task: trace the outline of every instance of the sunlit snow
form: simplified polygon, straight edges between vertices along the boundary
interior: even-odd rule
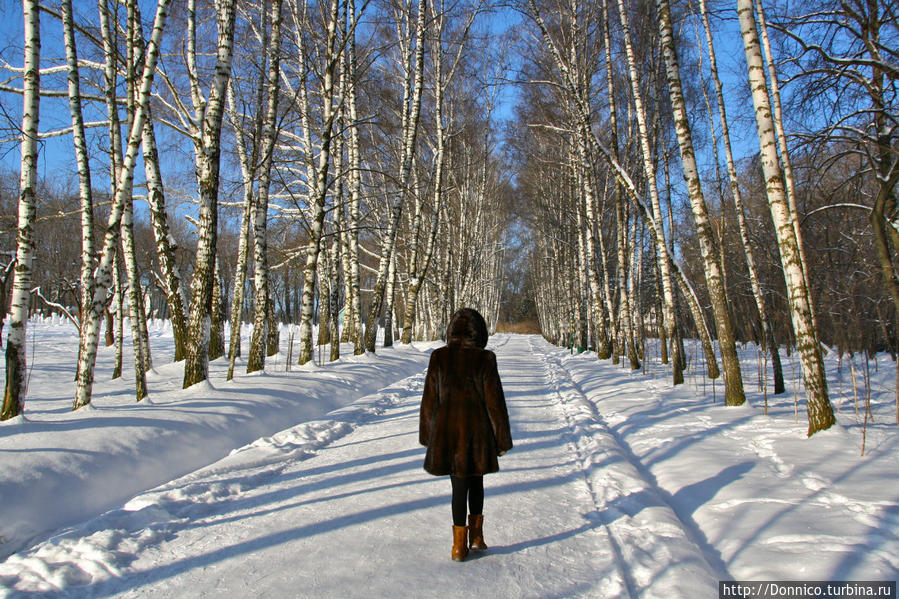
[[[831,395],[840,425],[807,439],[803,393],[786,357],[787,394],[768,397],[768,415],[763,414],[763,392],[756,383],[759,354],[747,345],[741,355],[750,406],[723,407],[721,383],[703,382],[692,354],[686,384],[672,389],[667,371],[648,348],[645,373],[551,346],[538,336],[496,335],[487,347],[496,351],[511,416],[515,448],[500,460],[501,472],[486,477],[485,536],[490,550],[461,564],[450,561],[449,482],[421,470],[424,449],[417,444],[418,407],[429,351],[440,343],[417,343],[354,358],[346,345],[341,362],[301,368],[285,365],[287,335],[282,333],[282,353],[268,360],[265,372],[225,381],[226,361],[212,362],[210,383],[181,390],[181,365],[171,363],[171,329],[157,321],[150,330],[155,369],[149,376],[150,399],[135,404],[127,354],[125,379],[110,382],[113,348],[102,348],[92,408],[71,412],[77,334],[69,323],[33,320],[29,329],[29,392],[25,416],[0,424],[0,553],[0,596],[40,594],[71,596],[262,597],[714,597],[719,580],[896,580],[899,569],[899,487],[896,483],[897,437],[894,364],[887,355],[869,364],[874,422],[864,419],[863,359],[855,357],[856,390],[848,364],[831,351],[827,359]]]

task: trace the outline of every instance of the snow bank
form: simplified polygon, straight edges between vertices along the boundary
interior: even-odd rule
[[[182,365],[169,363],[148,374],[150,397],[139,404],[134,401],[132,380],[108,381],[113,357],[112,348],[104,348],[99,357],[92,406],[71,412],[77,334],[71,325],[50,320],[33,322],[29,328],[34,340],[29,348],[30,390],[24,416],[0,424],[0,499],[5,509],[0,525],[0,558],[5,558],[48,532],[86,519],[121,504],[138,493],[209,464],[229,454],[233,449],[335,410],[427,367],[429,344],[394,347],[371,356],[347,357],[336,363],[288,370],[282,355],[269,357],[265,373],[244,374],[239,363],[234,380],[226,381],[227,362],[222,358],[210,364],[210,381],[181,390]],[[151,344],[157,364],[170,360],[171,331],[163,323],[154,323]],[[125,355],[126,373],[132,357]]]
[[[736,580],[896,580],[899,568],[899,490],[894,472],[899,446],[892,391],[896,365],[887,360],[871,378],[873,411],[876,423],[867,422],[865,456],[860,455],[865,418],[853,410],[851,391],[840,383],[836,353],[828,357],[829,385],[839,424],[808,439],[803,393],[795,379],[788,380],[787,394],[768,397],[768,412],[765,416],[763,392],[750,385],[756,351],[750,348],[741,356],[748,403],[740,407],[724,407],[720,380],[716,390],[698,378],[672,389],[667,372],[656,364],[647,375],[597,360],[594,353],[568,357],[562,361],[583,393],[596,405],[604,421],[632,461],[655,486],[722,574]]]
[[[461,567],[448,559],[448,485],[421,472],[422,449],[417,445],[417,410],[430,344],[394,349],[335,363],[288,369],[282,354],[270,360],[266,372],[224,381],[225,362],[213,362],[211,383],[180,390],[180,366],[167,363],[150,375],[151,398],[138,405],[133,402],[133,381],[108,381],[112,352],[102,353],[93,408],[71,413],[75,336],[70,325],[38,322],[30,350],[31,388],[25,417],[0,425],[0,494],[7,516],[0,525],[6,559],[0,565],[0,593],[61,592],[76,596],[200,596],[213,590],[223,595],[286,596],[301,588],[318,597],[393,597],[398,587],[435,597],[462,592],[493,597],[695,597],[713,595],[718,580],[895,580],[899,574],[899,494],[895,473],[899,428],[895,423],[895,364],[882,358],[866,367],[856,356],[855,375],[871,389],[871,416],[865,418],[862,384],[857,404],[847,364],[832,353],[826,358],[832,399],[840,425],[808,438],[798,366],[786,358],[787,394],[768,397],[768,414],[756,383],[761,356],[750,346],[741,355],[748,405],[736,408],[721,405],[721,381],[713,385],[698,375],[703,366],[691,358],[686,384],[673,388],[656,354],[648,356],[646,373],[583,354],[575,357],[535,336],[492,337],[507,394],[516,445],[489,486],[491,551]],[[151,337],[157,363],[170,362],[170,330],[157,322]]]

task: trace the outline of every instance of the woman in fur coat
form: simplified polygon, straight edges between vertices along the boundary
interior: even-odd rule
[[[420,443],[427,447],[424,468],[428,473],[439,476],[450,475],[452,487],[453,545],[451,556],[454,561],[462,561],[471,549],[482,551],[487,548],[483,538],[483,508],[484,498],[483,475],[499,471],[498,458],[513,447],[509,420],[495,354],[485,348],[488,337],[486,322],[475,309],[463,308],[453,315],[447,329],[447,345],[432,352],[426,377],[420,412]],[[466,503],[469,515],[466,527]]]

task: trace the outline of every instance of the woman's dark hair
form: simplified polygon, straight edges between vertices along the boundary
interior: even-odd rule
[[[447,328],[447,345],[452,346],[464,345],[483,348],[487,345],[488,334],[486,322],[479,312],[471,308],[462,308],[454,313]]]

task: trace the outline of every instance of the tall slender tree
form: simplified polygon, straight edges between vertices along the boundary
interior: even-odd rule
[[[27,362],[25,341],[33,276],[34,238],[34,228],[37,176],[40,69],[40,10],[38,0],[23,0],[25,52],[24,61],[23,112],[21,142],[21,162],[18,211],[16,262],[10,306],[10,329],[7,337],[6,358],[6,381],[4,398],[0,419],[5,420],[17,416],[23,412],[27,385],[26,370]]]
[[[391,201],[387,223],[382,235],[379,264],[371,298],[365,331],[364,346],[366,351],[375,352],[378,324],[384,306],[397,235],[404,204],[410,189],[413,162],[418,134],[423,90],[426,18],[426,0],[417,0],[414,31],[410,24],[408,34],[401,41],[401,51],[404,74],[403,81],[403,100],[401,125],[402,145],[397,183],[397,193]],[[407,17],[411,24],[411,15],[407,12]]]
[[[625,340],[627,354],[632,369],[638,369],[640,365],[634,341],[631,316],[631,307],[627,273],[628,222],[626,206],[627,199],[618,177],[614,177],[615,198],[619,294],[621,305],[621,327]],[[601,14],[605,55],[606,83],[609,115],[610,149],[615,160],[621,163],[621,153],[619,147],[618,109],[617,105],[614,70],[614,64],[612,60],[612,40],[608,4],[607,0],[603,0]],[[662,350],[667,352],[665,329],[660,328]]]
[[[345,92],[346,114],[349,126],[348,131],[347,149],[349,180],[348,198],[345,213],[345,235],[347,267],[344,274],[347,284],[347,291],[345,318],[345,327],[350,330],[350,336],[353,342],[355,356],[364,353],[359,262],[359,234],[361,191],[361,174],[362,162],[360,148],[359,119],[357,105],[358,62],[356,40],[356,26],[357,18],[355,0],[347,0],[347,18],[349,22],[345,57],[346,88]]]
[[[148,114],[145,122],[142,140],[143,160],[150,220],[154,235],[162,285],[166,296],[172,328],[174,345],[174,361],[184,360],[186,337],[186,302],[183,282],[178,264],[175,257],[176,244],[171,234],[168,220],[165,191],[162,172],[160,165],[152,108],[148,106]],[[135,0],[128,0],[129,25],[130,37],[128,62],[131,66],[130,71],[136,74],[142,71],[146,51],[142,29],[142,19],[139,3]],[[130,86],[132,95],[137,93],[137,80]]]
[[[779,251],[788,293],[791,318],[805,384],[810,436],[833,425],[835,420],[828,394],[822,354],[817,338],[800,252],[790,209],[787,201],[777,149],[777,143],[755,16],[751,0],[737,0],[737,7],[752,94],[762,166],[765,178],[768,203],[776,231]]]
[[[657,0],[660,40],[666,64],[666,74],[681,159],[681,164],[691,204],[694,222],[696,226],[705,272],[706,285],[710,295],[724,370],[725,388],[725,404],[733,406],[742,405],[745,401],[742,377],[722,271],[708,210],[703,193],[693,143],[687,108],[682,86],[678,56],[675,47],[670,5],[668,0]]]
[[[329,175],[332,164],[331,152],[334,141],[334,126],[338,113],[336,93],[339,89],[339,70],[343,48],[343,40],[338,39],[340,30],[338,21],[341,15],[339,0],[330,0],[327,20],[327,31],[321,67],[320,95],[322,103],[321,125],[317,136],[320,141],[317,163],[314,170],[314,182],[310,187],[310,237],[306,252],[303,273],[303,288],[299,334],[300,339],[299,364],[305,364],[312,360],[313,355],[312,330],[315,299],[315,287],[319,256],[322,249],[322,240],[329,187]],[[312,152],[311,144],[307,144],[307,151]],[[307,136],[310,129],[306,126]]]
[[[751,287],[759,317],[762,334],[762,343],[771,355],[775,395],[784,392],[785,388],[778,344],[775,338],[768,307],[760,282],[755,251],[749,235],[749,228],[746,217],[743,199],[734,158],[725,103],[724,88],[718,72],[716,53],[705,0],[699,0],[700,14],[706,38],[706,42],[709,55],[710,73],[714,84],[721,127],[722,139],[731,191]]]
[[[146,57],[140,82],[135,111],[132,120],[121,167],[118,171],[118,182],[107,222],[100,258],[96,271],[94,292],[90,307],[82,325],[85,329],[83,348],[79,360],[76,377],[76,391],[73,409],[82,407],[90,402],[101,321],[107,305],[108,291],[113,285],[112,274],[118,243],[122,216],[126,201],[130,198],[144,124],[148,116],[148,109],[161,40],[168,14],[169,0],[160,0],[157,5],[151,36],[146,48]],[[105,0],[100,0],[101,21],[106,9]],[[111,58],[107,52],[107,62]]]
[[[253,208],[253,241],[255,270],[254,324],[247,365],[247,372],[253,372],[264,368],[268,327],[268,304],[270,300],[267,231],[269,198],[274,152],[277,139],[278,101],[281,77],[280,68],[282,11],[282,0],[273,0],[271,8],[270,27],[265,27],[271,31],[268,47],[268,70],[266,84],[268,99],[263,131],[261,175]]]
[[[218,220],[218,198],[221,148],[221,133],[228,81],[231,75],[235,26],[235,0],[222,0],[216,3],[216,16],[218,39],[213,79],[207,97],[203,95],[197,73],[196,30],[198,19],[195,0],[189,0],[187,36],[188,48],[188,66],[194,114],[190,121],[198,187],[199,209],[197,254],[191,286],[191,301],[183,384],[184,388],[206,380],[208,376],[210,322],[212,303]]]
[[[407,344],[412,341],[418,298],[433,258],[439,227],[441,208],[445,195],[446,146],[452,131],[444,121],[447,110],[447,99],[448,91],[455,80],[465,51],[469,44],[469,32],[481,9],[480,4],[470,9],[461,28],[461,34],[454,40],[447,39],[449,17],[445,3],[441,0],[439,4],[432,7],[434,14],[431,27],[432,35],[433,89],[435,142],[433,167],[433,199],[429,226],[424,230],[424,203],[420,193],[416,195],[408,273],[409,281],[403,302],[404,308],[401,341]],[[450,63],[444,68],[444,54],[449,54]],[[419,232],[422,228],[426,233],[421,244]],[[455,52],[448,51],[447,46],[451,49],[455,45]]]
[[[81,293],[79,299],[79,354],[84,351],[84,335],[86,327],[82,326],[93,294],[93,273],[96,261],[94,245],[94,216],[90,166],[82,106],[80,86],[80,75],[71,0],[63,0],[61,8],[68,74],[69,107],[73,126],[72,131],[78,169],[79,195],[81,210],[81,264],[80,279]]]

